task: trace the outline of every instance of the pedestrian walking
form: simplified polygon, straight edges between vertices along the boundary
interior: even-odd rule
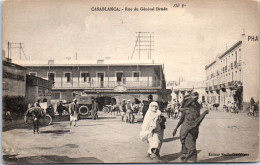
[[[174,118],[179,118],[179,107],[177,106],[176,105],[173,113],[174,114]]]
[[[133,123],[134,122],[133,107],[130,100],[128,100],[126,106],[126,115],[128,119],[129,124],[130,123]]]
[[[125,119],[126,122],[126,101],[124,98],[122,101],[122,106],[121,104],[122,109],[121,113],[122,119],[122,123]]]
[[[199,126],[202,121],[206,115],[209,111],[208,110],[204,111],[200,116],[200,106],[197,100],[198,100],[198,93],[196,92],[189,95],[185,96],[182,103],[181,107],[183,112],[182,116],[173,132],[173,136],[175,136],[178,128],[181,124],[182,126],[180,132],[180,140],[182,145],[181,156],[181,160],[186,163],[189,159],[193,159],[194,162],[197,162],[196,139],[197,140],[199,133]]]
[[[142,99],[138,107],[139,109],[138,114],[141,115],[142,114],[144,105],[143,101]]]
[[[49,114],[54,120],[55,118],[54,108],[52,104],[51,105],[50,104],[46,110],[46,114]]]
[[[169,119],[171,116],[173,105],[170,103],[168,103],[166,110],[166,112]]]
[[[62,115],[64,107],[62,106],[62,102],[58,102],[57,105],[58,103],[57,110],[58,113],[59,115],[60,120],[62,117]]]
[[[148,153],[147,157],[150,159],[157,160],[155,161],[160,161],[160,151],[162,144],[165,126],[166,118],[163,116],[162,115],[161,111],[158,109],[159,107],[157,102],[152,102],[149,106],[149,108],[145,116],[144,121],[142,127],[142,129],[140,133],[140,137],[142,141],[150,143],[149,144]]]
[[[36,130],[38,134],[40,133],[39,128],[39,119],[43,117],[44,116],[44,112],[42,108],[38,107],[31,107],[33,108],[29,108],[25,113],[25,118],[27,115],[31,115],[33,119],[33,131],[34,135]]]
[[[250,101],[250,112],[249,113],[253,115],[251,116],[254,116],[255,110],[255,100],[254,102],[253,96]]]
[[[96,120],[98,115],[97,114],[97,113],[99,109],[98,104],[96,99],[93,99],[92,109],[91,113],[92,117],[92,120]]]
[[[70,120],[70,124],[71,126],[74,121],[74,126],[76,126],[76,124],[78,117],[78,108],[77,99],[73,99],[73,102],[69,104],[69,108]]]

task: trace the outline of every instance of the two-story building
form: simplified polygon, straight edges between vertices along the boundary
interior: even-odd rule
[[[133,61],[122,62],[110,60],[99,60],[95,63],[92,63],[80,60],[70,61],[72,60],[60,61],[49,60],[44,63],[28,61],[23,61],[22,65],[28,68],[28,74],[37,76],[54,82],[52,90],[52,101],[67,100],[68,102],[72,101],[75,94],[84,94],[91,95],[95,97],[107,97],[122,96],[119,98],[129,98],[129,96],[142,100],[147,100],[149,95],[153,96],[154,100],[165,100],[169,99],[170,91],[166,89],[165,77],[163,70],[163,65],[154,63],[151,61],[147,62]]]
[[[255,44],[257,43],[251,43],[243,37],[241,39],[229,48],[223,53],[217,56],[216,59],[209,64],[205,66],[206,74],[206,90],[207,96],[206,100],[210,103],[219,103],[221,106],[226,105],[230,102],[232,103],[237,102],[239,103],[240,109],[248,107],[248,104],[251,98],[258,100],[258,90],[259,92],[258,83],[258,48]]]

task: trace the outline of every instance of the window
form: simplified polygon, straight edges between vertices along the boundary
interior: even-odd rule
[[[37,76],[37,72],[29,72],[29,75],[36,76]]]
[[[65,79],[66,82],[69,83],[71,82],[71,73],[64,73]]]
[[[51,99],[54,100],[60,100],[60,95],[62,95],[58,92],[52,92]]]
[[[83,82],[89,82],[90,80],[89,73],[85,72],[81,72],[81,82],[85,83]]]
[[[55,82],[55,73],[50,73],[49,71],[48,76],[48,80]]]
[[[133,81],[135,82],[139,82],[140,73],[138,72],[133,72]]]
[[[117,82],[122,82],[123,80],[123,73],[121,72],[117,72],[116,74],[116,78]]]

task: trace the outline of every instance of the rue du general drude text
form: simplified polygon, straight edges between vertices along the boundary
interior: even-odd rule
[[[91,11],[124,11],[129,12],[136,11],[134,12],[143,11],[167,11],[170,9],[167,7],[126,7],[122,8],[118,7],[91,7]],[[186,4],[182,4],[176,3],[178,4],[174,4],[170,7],[175,8],[182,8],[186,7]]]

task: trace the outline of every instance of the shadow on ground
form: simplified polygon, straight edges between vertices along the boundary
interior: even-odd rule
[[[67,163],[65,164],[74,163],[104,163],[104,162],[94,157],[87,157],[71,158],[67,156],[48,155],[32,156],[26,157],[16,158],[17,155],[5,155],[3,156],[3,160],[6,164],[9,163],[17,163],[21,164],[42,163],[53,163],[51,164],[58,163]]]
[[[26,124],[23,119],[23,118],[20,117],[18,120],[8,121],[3,121],[2,128],[2,130],[3,132],[15,129],[27,129],[32,130],[33,128],[33,123],[29,124]],[[59,125],[61,124],[57,122],[65,122],[69,121],[69,116],[63,116],[63,118],[61,119],[57,118],[57,116],[54,120],[53,118],[53,122],[52,125]],[[47,125],[40,125],[40,127],[45,127],[49,125]]]
[[[174,141],[180,138],[178,137],[173,137],[169,138],[163,139],[163,142],[169,142]]]
[[[41,131],[41,133],[47,133],[58,134],[62,134],[70,132],[70,130],[50,130],[46,131]]]
[[[168,162],[173,161],[177,159],[181,156],[181,153],[175,153],[173,154],[165,155],[161,156],[161,160],[162,158],[163,160]],[[197,154],[199,154],[201,151],[202,150],[197,150]]]
[[[103,119],[117,119],[117,117],[98,117],[98,120]]]
[[[198,161],[201,162],[206,163],[211,162],[226,162],[230,160],[235,159],[246,156],[247,155],[238,155],[234,156],[222,156],[206,159]]]

